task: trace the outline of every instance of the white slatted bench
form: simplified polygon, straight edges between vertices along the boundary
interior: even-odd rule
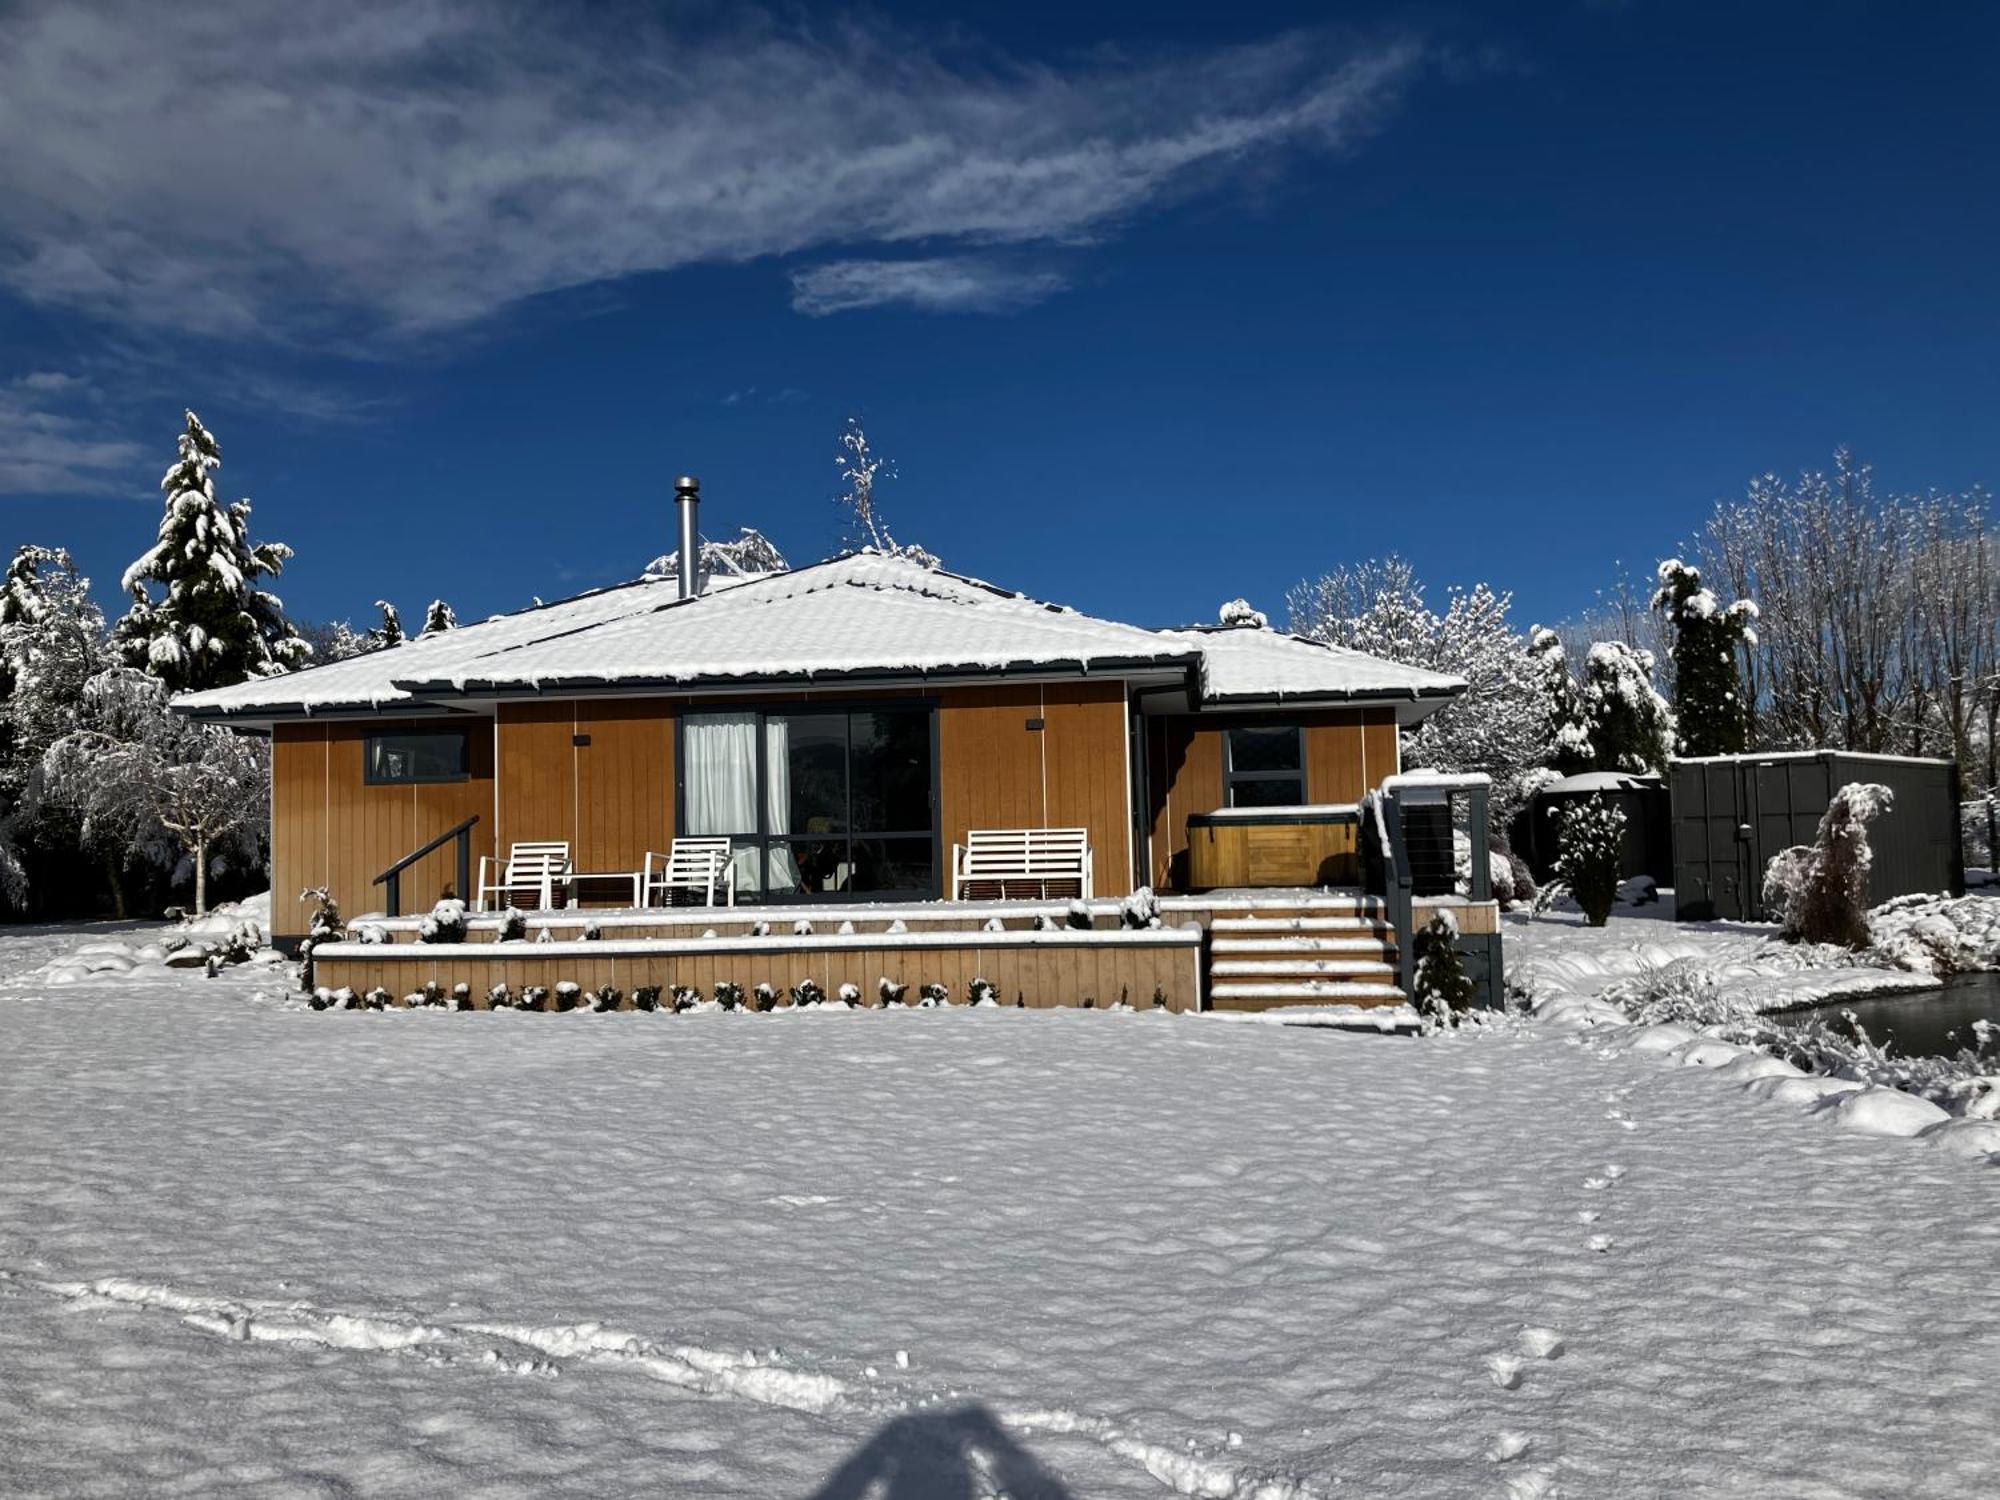
[[[1001,899],[1031,895],[1044,898],[1069,896],[1088,900],[1092,895],[1092,856],[1086,828],[971,830],[964,845],[954,845],[952,859],[952,900]]]
[[[643,874],[642,905],[673,905],[676,894],[699,896],[701,905],[715,906],[718,887],[724,892],[727,906],[735,905],[734,865],[731,842],[727,836],[675,838],[667,855],[647,852]]]
[[[500,864],[494,856],[481,856],[476,909],[482,912],[492,909],[491,898],[499,898],[504,905],[517,905],[517,897],[527,897],[538,911],[553,908],[557,891],[567,892],[571,873],[570,845],[565,841],[520,842],[512,845],[499,880],[489,880],[489,871]]]

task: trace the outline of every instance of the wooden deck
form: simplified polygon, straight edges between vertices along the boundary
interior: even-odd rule
[[[1299,1005],[1401,1005],[1407,1000],[1395,983],[1396,940],[1378,900],[1355,893],[1303,890],[1226,891],[1162,898],[1159,928],[1126,929],[1118,901],[925,903],[909,905],[563,910],[525,914],[526,938],[502,942],[499,915],[474,915],[462,944],[420,943],[418,918],[361,918],[349,930],[374,939],[324,946],[316,956],[316,985],[327,989],[384,990],[397,1002],[433,983],[448,992],[462,983],[477,1006],[501,983],[513,993],[571,983],[591,992],[610,985],[625,1006],[640,986],[688,986],[707,996],[726,981],[749,993],[766,984],[782,998],[807,979],[830,997],[851,983],[865,1005],[877,1004],[885,978],[913,1003],[927,984],[942,984],[959,1004],[982,978],[1007,1005],[1253,1010]]]

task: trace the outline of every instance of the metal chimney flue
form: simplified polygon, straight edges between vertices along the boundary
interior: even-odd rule
[[[679,528],[679,552],[677,561],[678,597],[684,601],[701,593],[701,575],[698,526],[699,480],[693,476],[681,476],[675,480],[674,486]]]

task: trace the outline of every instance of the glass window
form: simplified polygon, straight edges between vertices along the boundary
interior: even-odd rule
[[[740,899],[803,900],[865,894],[925,896],[936,893],[936,849],[932,795],[931,710],[897,707],[854,711],[734,711],[683,715],[680,734],[683,823],[689,834],[728,834],[734,842],[736,886]]]
[[[441,782],[463,780],[469,776],[467,734],[462,730],[404,731],[366,736],[364,743],[364,781],[369,784]]]
[[[1226,732],[1225,805],[1232,807],[1265,807],[1302,805],[1306,800],[1301,729],[1294,725],[1248,725],[1230,727]]]

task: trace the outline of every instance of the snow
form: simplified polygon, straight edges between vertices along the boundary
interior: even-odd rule
[[[0,1108],[0,1491],[203,1493],[864,1495],[1357,1497],[1988,1494],[2000,1451],[1990,1375],[2000,1354],[1991,1176],[1927,1139],[1886,1139],[1752,1101],[1718,1069],[1600,1046],[1605,1030],[1506,1021],[1418,1041],[1130,1012],[985,1009],[590,1015],[309,1012],[259,972],[129,974],[53,990],[26,977],[65,935],[0,930]]]
[[[984,673],[1004,669],[1053,668],[1068,672],[1202,669],[1205,694],[1216,700],[1297,698],[1370,699],[1451,695],[1463,682],[1265,631],[1150,631],[1053,606],[899,556],[863,552],[794,571],[747,579],[683,602],[672,580],[650,579],[441,633],[301,673],[185,696],[176,705],[186,711],[247,717],[280,712],[392,706],[494,690],[594,689],[639,683],[676,686],[739,683],[762,678],[847,680],[873,673]]]

